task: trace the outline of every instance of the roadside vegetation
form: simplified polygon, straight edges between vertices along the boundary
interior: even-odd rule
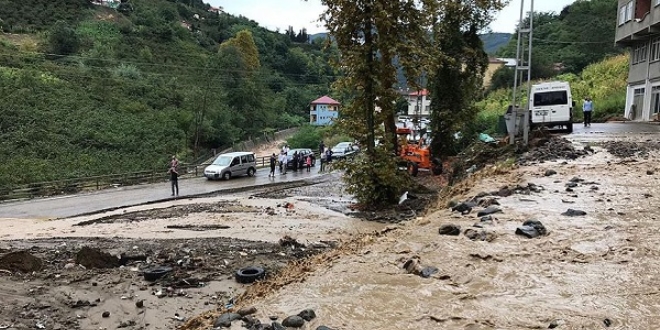
[[[593,121],[606,121],[610,119],[620,118],[624,115],[629,58],[627,54],[610,57],[596,63],[589,65],[579,74],[567,73],[543,80],[563,80],[570,82],[573,98],[576,102],[575,121],[582,121],[581,103],[584,97],[590,96],[594,101],[595,108]],[[512,88],[503,88],[491,92],[483,99],[475,104],[480,109],[477,124],[482,131],[489,133],[497,132],[497,122],[499,117],[503,115],[512,99]],[[522,85],[521,94],[526,95],[526,85]],[[535,80],[531,83],[541,82],[542,80]],[[526,102],[526,97],[522,98]]]

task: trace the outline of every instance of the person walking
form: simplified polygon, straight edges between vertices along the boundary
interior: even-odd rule
[[[306,162],[307,172],[310,172],[311,170],[311,166],[312,160],[311,155],[308,155],[306,159]]]
[[[275,170],[277,161],[278,160],[274,152],[270,158],[270,171],[268,177],[274,177],[275,175]]]
[[[293,153],[292,161],[293,171],[297,173],[299,161],[299,155],[297,151]]]
[[[319,155],[322,156],[325,150],[325,145],[323,141],[321,141],[319,145]]]
[[[175,156],[173,156],[173,160],[170,164],[170,169],[169,167],[168,173],[170,176],[172,195],[170,196],[177,196],[179,195],[178,178],[179,175],[178,170],[178,161]]]
[[[583,107],[584,123],[584,127],[591,127],[591,122],[593,110],[593,102],[590,97],[586,97],[583,102]]]

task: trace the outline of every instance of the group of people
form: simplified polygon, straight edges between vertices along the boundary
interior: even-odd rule
[[[275,177],[275,169],[279,164],[279,170],[281,175],[287,174],[289,159],[288,155],[289,155],[290,150],[287,144],[282,149],[278,157],[274,152],[271,156],[269,164],[270,168],[269,177]],[[302,171],[306,167],[307,172],[310,172],[314,156],[312,154],[304,156],[304,154],[296,152],[293,153],[291,161],[294,173],[300,170]]]

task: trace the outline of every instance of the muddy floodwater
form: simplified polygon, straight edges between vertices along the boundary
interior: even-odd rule
[[[660,319],[660,189],[660,168],[658,151],[651,147],[645,155],[619,158],[592,142],[593,153],[575,160],[562,160],[517,168],[505,175],[489,177],[474,181],[469,193],[454,199],[459,202],[478,196],[489,195],[491,207],[501,210],[484,219],[476,214],[484,208],[477,206],[469,213],[463,215],[444,206],[423,218],[403,224],[400,229],[382,238],[355,254],[330,265],[323,266],[303,282],[288,286],[258,304],[258,317],[265,319],[270,315],[293,315],[306,308],[315,309],[317,318],[306,324],[304,329],[314,329],[321,324],[334,329],[586,329],[654,329]],[[539,220],[548,233],[532,239],[515,233],[525,220]],[[434,266],[438,270],[428,278],[409,273],[402,267],[413,257],[421,267]],[[439,235],[439,227],[450,224],[460,226],[460,235]],[[648,135],[639,135],[637,141],[648,140]],[[486,235],[465,235],[466,230]],[[587,145],[577,143],[576,149]]]

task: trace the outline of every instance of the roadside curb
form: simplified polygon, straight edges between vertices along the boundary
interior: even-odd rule
[[[64,217],[55,218],[52,220],[60,220],[93,215],[114,211],[125,208],[141,206],[154,204],[185,199],[189,199],[213,197],[224,194],[229,194],[275,187],[279,187],[285,189],[322,183],[332,179],[330,173],[326,173],[297,180],[282,182],[271,182],[258,185],[219,189],[211,192],[200,193],[176,197],[170,197],[157,199],[139,203],[119,206],[97,210]]]

